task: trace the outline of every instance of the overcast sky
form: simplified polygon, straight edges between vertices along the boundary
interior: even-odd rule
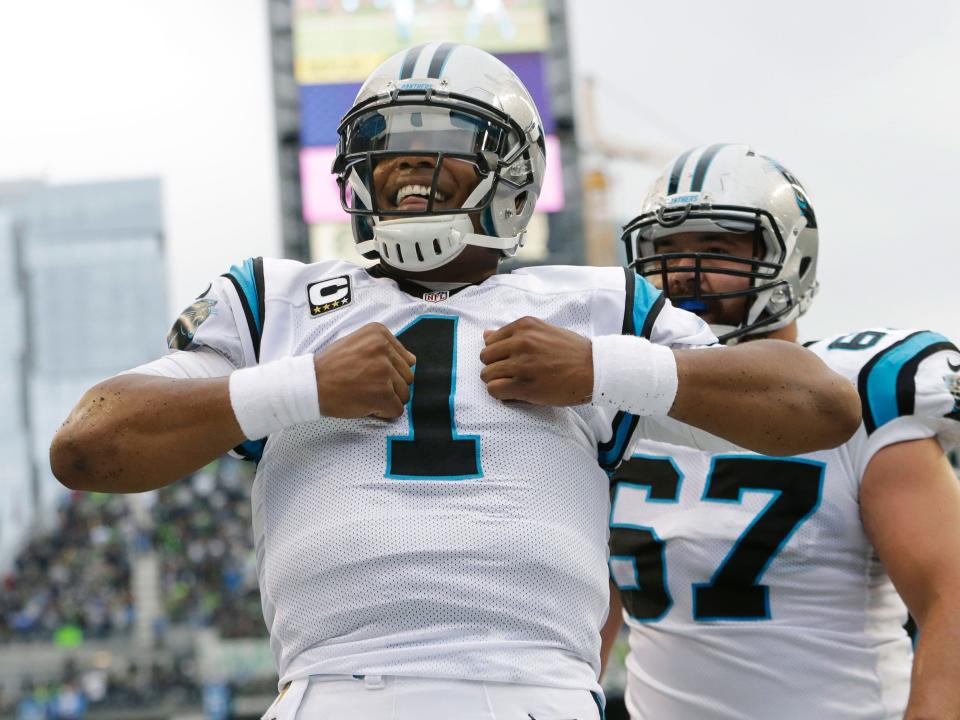
[[[0,180],[35,176],[55,183],[150,176],[163,180],[171,319],[215,277],[246,257],[279,253],[278,196],[265,4],[262,0],[57,0],[0,2]]]
[[[820,294],[800,326],[806,339],[866,326],[929,327],[960,339],[960,225],[955,221],[960,148],[960,4],[950,0],[920,0],[916,2],[806,0],[796,3],[741,0],[672,2],[574,1],[568,3],[576,72],[597,77],[597,115],[607,138],[675,153],[691,145],[714,142],[744,142],[778,159],[795,173],[808,190],[820,224]],[[631,216],[658,170],[620,162],[608,170],[616,179],[614,208]]]
[[[692,144],[722,141],[745,142],[777,158],[805,182],[821,226],[821,294],[801,326],[805,337],[875,325],[926,326],[960,338],[955,176],[960,168],[960,4],[946,0],[899,2],[815,0],[799,3],[747,1],[665,3],[633,0],[569,0],[568,6],[575,73],[598,78],[597,114],[606,140],[648,150],[664,159]],[[0,2],[0,180],[37,177],[56,182],[159,175],[164,180],[171,314],[205,287],[207,279],[246,256],[279,252],[276,184],[263,0],[47,0],[40,2]],[[622,162],[604,166],[614,182],[612,206],[618,220],[633,215],[658,167]]]

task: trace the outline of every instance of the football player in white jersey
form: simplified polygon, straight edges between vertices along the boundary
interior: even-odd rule
[[[774,459],[744,452],[712,454],[641,439],[615,475],[612,490],[610,575],[618,589],[604,634],[604,657],[624,616],[629,626],[627,705],[633,720],[880,719],[960,718],[960,489],[943,451],[960,442],[960,353],[948,339],[934,332],[873,328],[813,342],[809,347],[860,390],[864,422],[849,443],[832,450]],[[625,227],[623,236],[631,266],[665,291],[675,305],[697,312],[727,345],[763,337],[797,341],[797,320],[816,294],[817,220],[803,187],[786,168],[742,145],[713,145],[691,149],[674,160],[651,188],[639,215]],[[907,617],[904,600],[921,628],[911,682],[912,645],[902,627]]]
[[[361,253],[381,260],[370,272],[349,262],[246,261],[216,280],[179,320],[168,339],[175,353],[98,385],[82,399],[55,439],[50,454],[57,477],[73,488],[139,492],[171,483],[231,448],[259,462],[252,497],[260,592],[283,693],[266,716],[325,718],[533,718],[547,720],[598,718],[599,631],[607,611],[608,476],[636,431],[693,443],[720,442],[691,425],[752,449],[782,454],[829,447],[846,440],[860,421],[856,393],[809,351],[784,343],[760,343],[745,349],[687,349],[715,342],[704,321],[670,305],[654,287],[623,268],[548,267],[496,275],[498,263],[520,247],[544,177],[544,137],[538,113],[526,89],[503,63],[475,48],[435,43],[401,52],[374,71],[341,124],[335,171]]]

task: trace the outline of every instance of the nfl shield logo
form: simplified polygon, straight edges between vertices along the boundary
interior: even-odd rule
[[[424,301],[428,302],[437,303],[448,299],[449,295],[449,291],[443,290],[439,291],[425,292],[422,297]]]

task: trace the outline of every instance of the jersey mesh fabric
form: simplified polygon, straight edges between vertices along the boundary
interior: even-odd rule
[[[674,603],[660,620],[646,622],[627,617],[630,633],[628,703],[635,718],[720,719],[766,717],[770,707],[777,707],[777,717],[790,720],[813,717],[886,718],[888,704],[903,710],[910,668],[910,644],[902,628],[906,610],[876,559],[859,521],[858,481],[846,471],[845,448],[803,457],[824,463],[823,493],[819,504],[774,556],[759,582],[769,588],[769,617],[734,619],[696,618],[695,586],[708,586],[741,537],[773,500],[772,492],[744,490],[738,503],[720,503],[704,499],[710,458],[697,451],[641,441],[634,452],[672,458],[683,475],[676,505],[652,503],[639,494],[620,495],[612,513],[613,522],[652,527],[665,544],[666,579]],[[881,682],[879,665],[892,657]]]
[[[421,479],[387,478],[389,440],[411,436],[409,409],[397,421],[325,419],[285,430],[270,437],[257,473],[253,496],[261,591],[281,681],[317,674],[372,674],[469,679],[597,690],[598,630],[606,610],[607,477],[597,464],[597,444],[610,437],[611,416],[593,407],[552,408],[494,401],[479,378],[483,331],[529,315],[588,336],[621,332],[625,294],[622,270],[571,268],[494,277],[434,305],[400,291],[392,281],[373,278],[349,264],[265,263],[267,294],[261,360],[322,350],[335,340],[376,319],[396,333],[423,317],[455,318],[455,374],[452,406],[455,435],[479,441],[480,477]],[[336,276],[350,277],[352,299],[344,308],[315,317],[307,309],[306,283]]]
[[[230,270],[237,283],[220,278],[207,295],[217,307],[193,334],[192,348],[208,347],[245,365],[321,350],[369,322],[381,322],[404,339],[420,321],[431,326],[420,356],[453,355],[449,408],[454,438],[479,444],[473,471],[454,477],[415,477],[388,470],[390,442],[415,437],[409,407],[397,421],[324,419],[278,432],[266,441],[253,490],[253,523],[262,600],[281,683],[311,675],[371,674],[464,679],[596,690],[600,625],[606,612],[607,475],[598,467],[598,444],[609,462],[624,451],[629,416],[591,407],[549,408],[493,400],[479,379],[482,332],[529,315],[588,336],[614,334],[646,328],[651,340],[676,346],[698,346],[716,342],[702,321],[661,301],[657,291],[618,268],[537,268],[494,277],[433,304],[404,293],[391,280],[375,279],[353,264],[337,262],[306,265],[290,261],[249,261]],[[310,301],[309,288],[320,282],[338,302]]]
[[[886,444],[938,435],[943,443],[954,436],[939,432],[951,402],[939,376],[948,348],[921,361],[916,368],[914,414],[893,419],[869,435],[863,426],[844,447],[797,458],[824,464],[822,494],[815,508],[774,556],[759,581],[769,587],[769,617],[735,620],[695,619],[694,585],[708,584],[729,553],[771,499],[771,493],[745,490],[735,503],[716,503],[704,498],[712,457],[693,450],[647,441],[637,443],[633,455],[673,460],[682,477],[676,503],[649,503],[644,487],[618,493],[611,522],[652,528],[666,544],[666,579],[674,603],[661,619],[646,622],[626,616],[630,631],[628,702],[632,717],[710,720],[767,717],[774,707],[778,718],[900,718],[906,705],[912,657],[911,645],[902,627],[907,613],[861,524],[859,501],[860,478],[870,456]],[[828,365],[855,383],[874,358],[911,335],[911,331],[877,329],[847,336],[876,343],[867,347],[832,337],[811,347]],[[873,400],[882,408],[883,398]]]

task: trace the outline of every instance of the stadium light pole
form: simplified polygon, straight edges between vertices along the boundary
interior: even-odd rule
[[[306,262],[310,262],[310,247],[309,232],[303,216],[299,159],[300,142],[299,92],[293,69],[292,6],[290,0],[267,0],[267,22],[273,89],[275,131],[279,185],[281,248],[283,257]]]
[[[12,231],[14,264],[20,300],[23,344],[19,362],[20,374],[19,393],[21,416],[23,423],[30,491],[30,517],[35,518],[40,502],[40,479],[34,449],[34,438],[29,387],[33,369],[33,337],[31,319],[31,296],[25,254],[25,243],[22,223],[15,219],[12,225]]]

